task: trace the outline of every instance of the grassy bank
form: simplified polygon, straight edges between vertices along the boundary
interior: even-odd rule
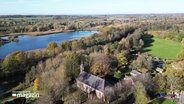
[[[166,40],[153,37],[147,35],[147,37],[145,34],[144,38],[145,46],[144,44],[145,48],[142,50],[142,54],[143,53],[147,52],[154,55],[155,56],[157,56],[161,58],[170,59],[176,59],[178,53],[180,52],[181,48],[181,44],[179,42],[175,42],[170,40]]]

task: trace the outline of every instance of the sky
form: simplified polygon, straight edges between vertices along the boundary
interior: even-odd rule
[[[184,0],[0,0],[0,15],[74,15],[78,15],[83,14],[81,15],[98,14],[137,14],[164,13],[184,13]]]

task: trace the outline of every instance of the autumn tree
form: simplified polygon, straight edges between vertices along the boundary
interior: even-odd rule
[[[72,43],[69,41],[63,41],[61,44],[61,46],[63,49],[68,51],[72,49]]]
[[[118,68],[122,68],[121,69],[125,68],[125,67],[128,63],[127,57],[126,59],[127,53],[125,52],[121,52],[115,55],[118,61]]]
[[[34,84],[33,89],[34,91],[38,91],[40,86],[40,81],[39,77],[36,77],[35,81],[34,79]]]
[[[108,44],[104,46],[103,49],[104,53],[107,55],[110,53],[109,44]]]
[[[27,60],[26,53],[22,51],[18,51],[16,52],[15,52],[9,55],[3,60],[2,65],[3,72],[7,74],[12,74],[19,71],[23,71],[23,72],[27,70],[25,69],[27,65]]]
[[[93,58],[92,64],[90,69],[93,74],[96,75],[103,77],[104,76],[110,72],[111,68],[111,60],[108,56],[101,53],[94,55]]]
[[[57,43],[53,42],[50,42],[47,47],[47,49],[51,50],[57,47]]]

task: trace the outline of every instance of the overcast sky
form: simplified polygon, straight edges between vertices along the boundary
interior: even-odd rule
[[[10,15],[19,14],[23,15],[32,14],[45,14],[54,15],[54,14],[58,15],[62,15],[67,14],[67,15],[74,14],[126,14],[147,13],[184,13],[184,0],[0,0],[0,15]]]

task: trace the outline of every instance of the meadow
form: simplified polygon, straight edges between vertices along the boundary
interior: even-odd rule
[[[180,52],[181,48],[181,43],[172,41],[170,40],[161,39],[157,38],[147,35],[146,35],[143,37],[144,43],[145,44],[143,50],[140,52],[144,53],[147,52],[153,55],[161,58],[170,59],[175,59],[177,58],[177,54]]]

